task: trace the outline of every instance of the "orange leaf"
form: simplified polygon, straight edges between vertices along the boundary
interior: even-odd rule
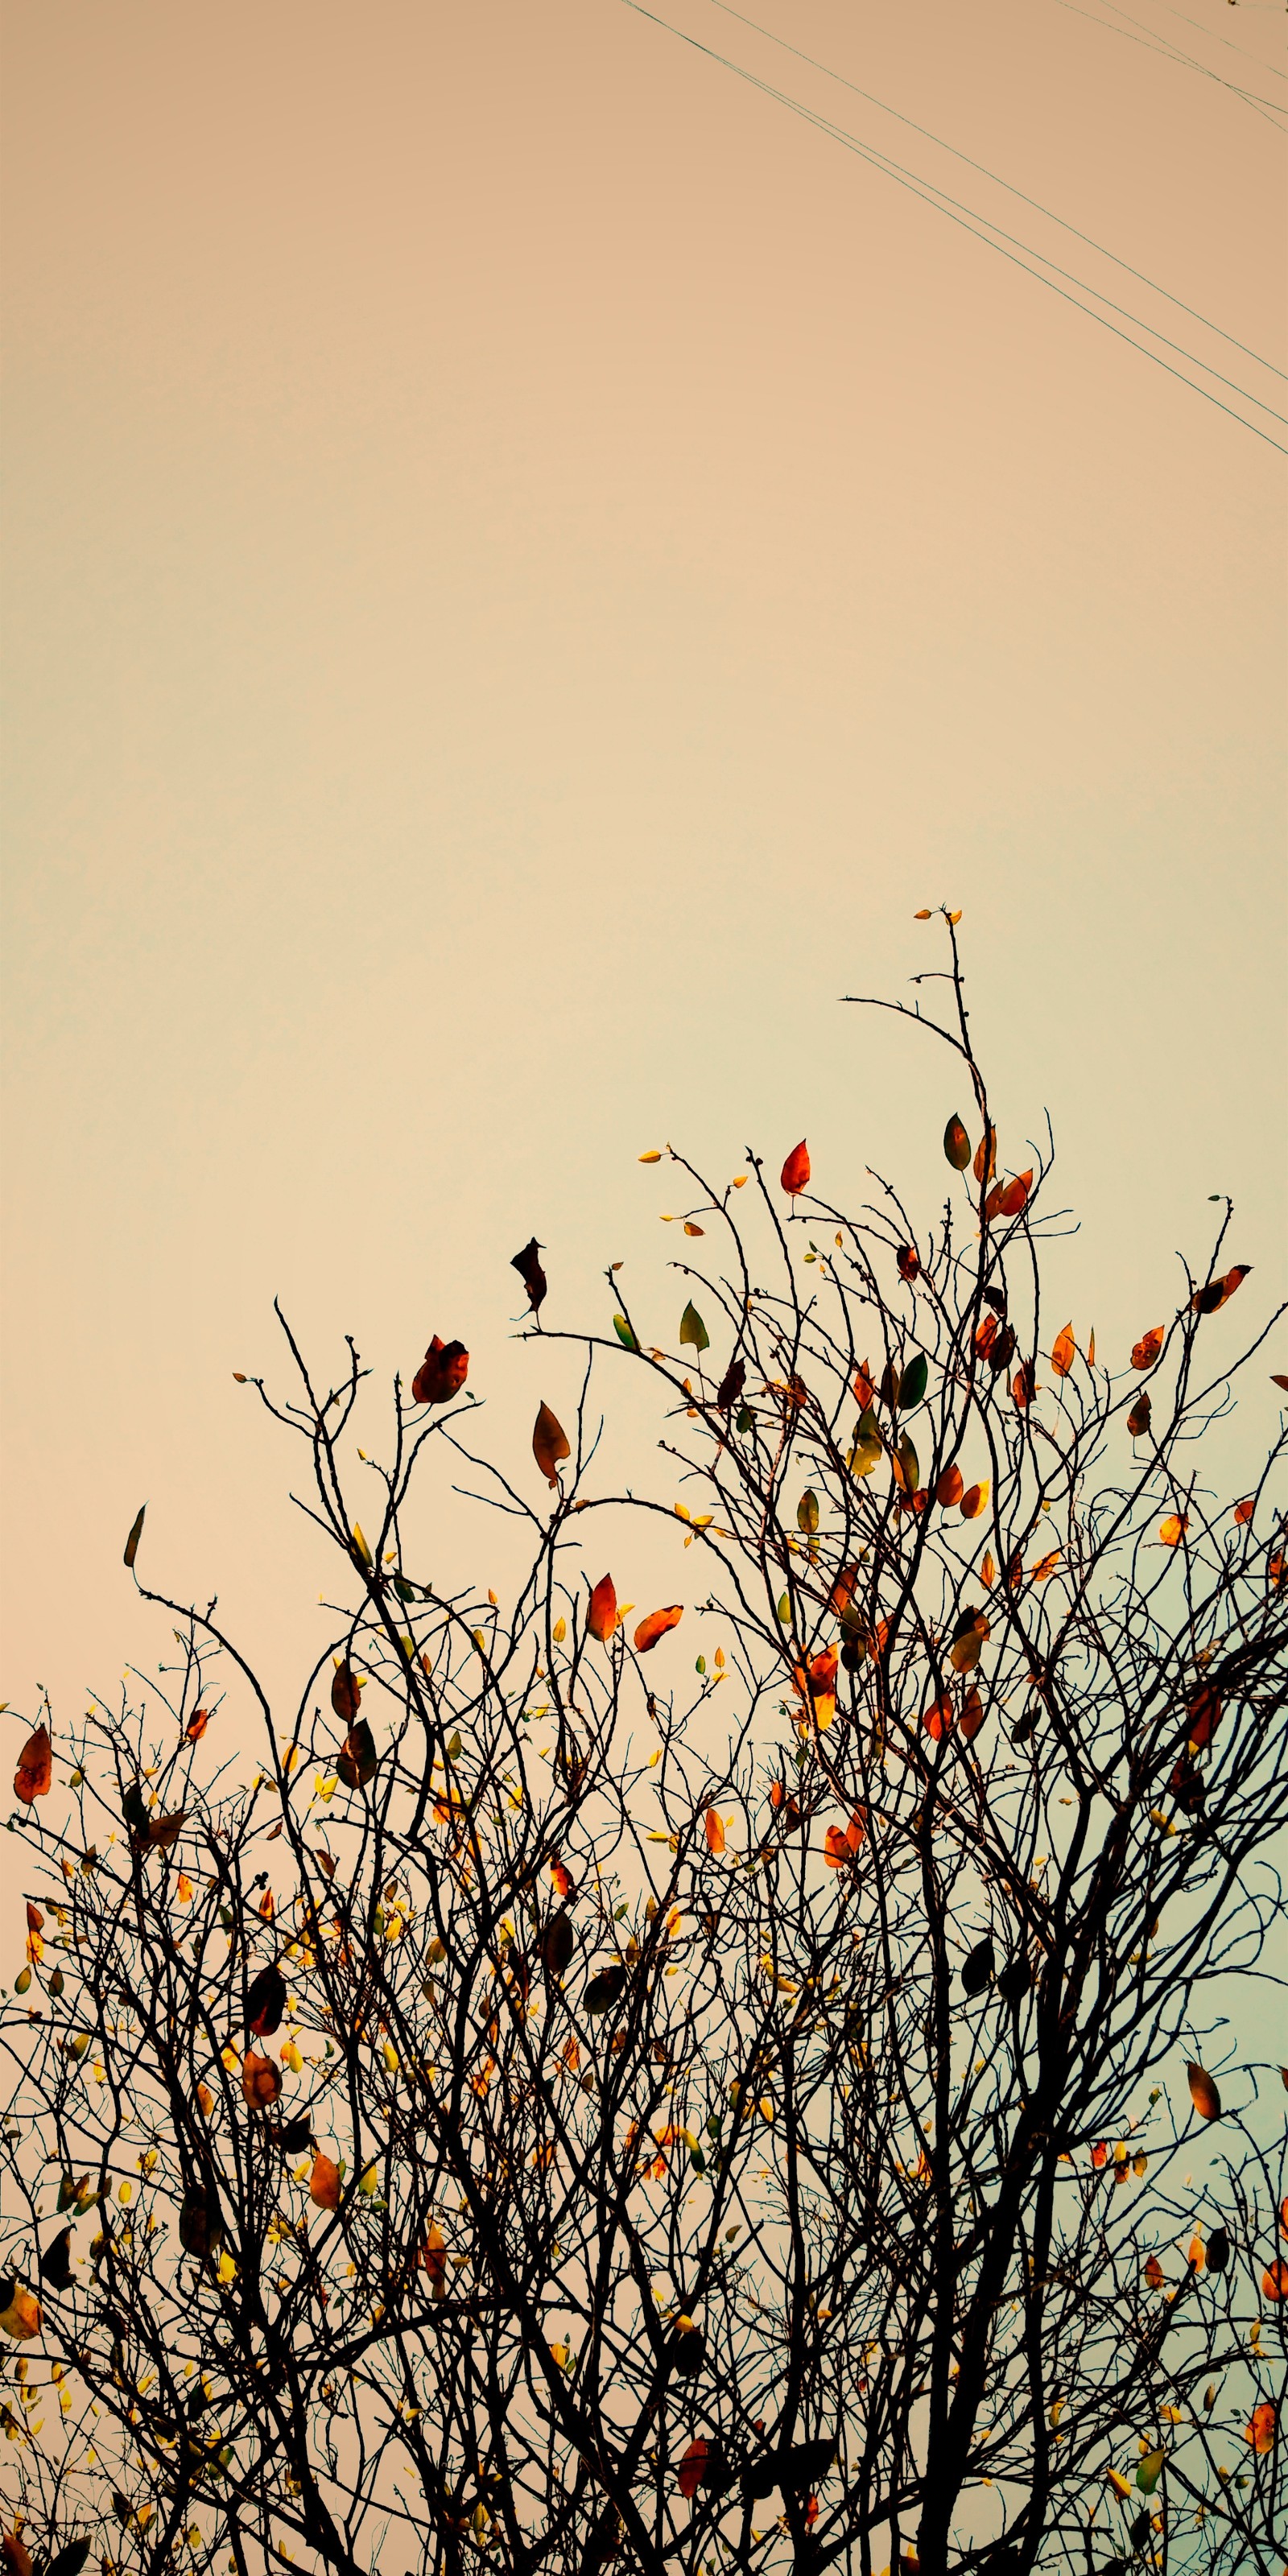
[[[269,2058],[254,2051],[248,2051],[243,2061],[241,2076],[242,2093],[249,2108],[264,2109],[276,2101],[282,2092],[282,2078],[278,2066]]]
[[[1264,2401],[1255,2408],[1250,2421],[1245,2430],[1245,2437],[1257,2453],[1268,2454],[1273,2450],[1277,2436],[1277,2423],[1276,2410],[1272,2402]]]
[[[867,1410],[874,1404],[876,1390],[869,1363],[866,1359],[857,1370],[853,1383],[853,1393],[862,1410]]]
[[[1054,1573],[1060,1561],[1061,1551],[1058,1547],[1046,1555],[1032,1567],[1030,1578],[1033,1582],[1044,1582]]]
[[[931,1707],[922,1714],[922,1725],[933,1741],[939,1741],[952,1731],[955,1720],[951,1698],[945,1693],[935,1700]]]
[[[1250,1265],[1236,1265],[1227,1273],[1210,1281],[1192,1295],[1191,1308],[1196,1314],[1207,1315],[1216,1312],[1235,1294],[1250,1271]]]
[[[724,1825],[717,1811],[710,1807],[705,1814],[705,1833],[708,1849],[715,1856],[722,1854],[727,1846]]]
[[[1070,1323],[1065,1326],[1055,1339],[1050,1356],[1050,1364],[1054,1374],[1062,1379],[1072,1371],[1076,1356],[1076,1347]]]
[[[1262,2277],[1262,2291],[1267,2299],[1275,2303],[1288,2299],[1288,2261],[1278,2257],[1275,2262],[1267,2268]]]
[[[652,1649],[663,1635],[678,1624],[683,1614],[683,1605],[672,1605],[653,1612],[640,1622],[634,1633],[634,1644],[636,1652],[642,1654]]]
[[[1279,2232],[1288,2238],[1288,2195],[1280,2202],[1279,2215]]]
[[[1220,2096],[1215,2082],[1199,2064],[1192,2062],[1187,2065],[1187,2080],[1192,2101],[1200,2116],[1208,2122],[1221,2116]]]
[[[991,1590],[996,1577],[996,1566],[991,1550],[986,1550],[980,1568],[980,1580],[985,1590]]]
[[[12,2534],[0,2538],[0,2566],[5,2572],[5,2576],[33,2576],[33,2561],[17,2530]]]
[[[1127,1417],[1127,1426],[1130,1436],[1135,1439],[1143,1435],[1149,1424],[1151,1413],[1151,1399],[1148,1389],[1142,1389],[1132,1406]]]
[[[989,1480],[983,1480],[967,1489],[960,1502],[960,1514],[963,1519],[970,1520],[980,1516],[987,1502],[989,1491]]]
[[[338,2210],[341,2193],[341,2179],[337,2163],[324,2153],[318,2152],[315,2156],[310,2177],[309,2189],[311,2201],[321,2209],[332,2212]]]
[[[1151,2253],[1144,2267],[1144,2278],[1151,2288],[1158,2289],[1164,2285],[1165,2276],[1157,2255]]]
[[[978,1688],[972,1687],[967,1693],[961,1713],[960,1730],[963,1738],[969,1742],[980,1730],[985,1718],[984,1705]]]
[[[1161,1523],[1159,1529],[1160,1540],[1165,1546],[1174,1547],[1180,1544],[1189,1527],[1189,1516],[1168,1515]]]
[[[1108,2156],[1108,2148],[1107,2143],[1102,2141],[1093,2145],[1090,2151],[1090,2157],[1093,2168],[1100,2169],[1105,2166]]]
[[[52,1751],[47,1728],[42,1724],[31,1735],[22,1748],[14,1781],[15,1795],[24,1802],[29,1804],[37,1797],[48,1793],[52,1779]]]
[[[1039,1390],[1036,1381],[1034,1363],[1024,1363],[1012,1382],[1012,1397],[1018,1409],[1026,1409]]]
[[[829,1598],[829,1606],[837,1616],[842,1616],[849,1607],[860,1573],[859,1564],[846,1564],[838,1573],[834,1581]]]
[[[1000,1213],[1007,1218],[1015,1217],[1022,1211],[1030,1194],[1033,1180],[1033,1168],[1013,1178],[1002,1187],[998,1204]]]
[[[1234,1519],[1236,1526],[1246,1525],[1253,1517],[1255,1506],[1255,1498],[1249,1497],[1239,1502],[1236,1506],[1234,1512]]]
[[[996,1166],[996,1130],[990,1125],[981,1139],[974,1158],[973,1169],[975,1180],[981,1184],[993,1178]]]
[[[1162,1349],[1165,1337],[1165,1328],[1161,1326],[1149,1330],[1133,1347],[1131,1354],[1131,1365],[1138,1370],[1147,1370],[1154,1365]]]
[[[209,1722],[210,1712],[203,1708],[197,1708],[188,1722],[185,1732],[188,1740],[195,1742],[201,1739]]]
[[[940,1506],[949,1507],[961,1501],[964,1489],[963,1480],[959,1469],[954,1463],[942,1473],[935,1487],[935,1499]]]
[[[432,2294],[436,2300],[445,2297],[446,2287],[447,2259],[445,2240],[437,2225],[431,2223],[419,2258],[430,2280]]]
[[[956,1171],[963,1171],[970,1160],[970,1150],[968,1134],[960,1118],[955,1114],[949,1118],[944,1132],[943,1147],[945,1156]]]
[[[602,1643],[609,1643],[619,1623],[616,1593],[611,1574],[605,1574],[595,1586],[590,1597],[587,1619],[588,1632]]]
[[[541,1402],[533,1434],[533,1453],[537,1463],[552,1489],[558,1487],[557,1467],[571,1455],[569,1443],[561,1425],[551,1409]]]
[[[811,1164],[806,1142],[803,1138],[787,1157],[782,1168],[781,1185],[785,1192],[793,1196],[804,1190],[808,1184],[811,1176]]]
[[[570,1873],[562,1863],[556,1860],[551,1863],[551,1878],[558,1896],[565,1899],[572,1893],[574,1883]]]
[[[912,1284],[919,1275],[920,1267],[919,1256],[913,1246],[903,1246],[896,1253],[896,1264],[900,1278],[906,1284]]]

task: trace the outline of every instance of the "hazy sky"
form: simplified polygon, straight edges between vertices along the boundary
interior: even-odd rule
[[[307,1635],[319,1561],[282,1499],[294,1464],[230,1377],[272,1359],[274,1293],[327,1358],[350,1328],[381,1373],[414,1366],[432,1330],[469,1341],[497,1448],[521,1460],[538,1394],[560,1400],[568,1364],[511,1347],[512,1252],[534,1229],[550,1247],[551,1321],[603,1320],[599,1268],[621,1255],[642,1300],[671,1240],[637,1152],[672,1136],[721,1173],[809,1134],[817,1175],[840,1194],[879,1162],[933,1208],[947,1096],[940,1067],[836,997],[898,990],[929,957],[917,905],[959,903],[1006,1148],[1051,1116],[1083,1232],[1065,1262],[1074,1316],[1126,1339],[1174,1309],[1174,1246],[1201,1247],[1210,1190],[1235,1192],[1250,1325],[1284,1287],[1283,455],[827,135],[617,0],[316,0],[178,8],[158,0],[11,0],[6,12],[7,614],[4,1680],[21,1708],[46,1681],[62,1717],[160,1642],[132,1603],[120,1545],[146,1495],[148,1573],[221,1607],[271,1665]],[[890,6],[778,0],[764,23],[971,156],[1281,368],[1284,74],[1275,12],[1217,0]],[[963,200],[1283,412],[1288,383],[991,182],[703,0],[674,0],[674,22]],[[1283,442],[1288,430],[1208,377],[1209,388]]]

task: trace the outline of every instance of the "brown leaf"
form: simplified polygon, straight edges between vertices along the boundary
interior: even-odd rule
[[[356,1720],[360,1711],[360,1694],[357,1680],[346,1658],[335,1669],[331,1685],[331,1706],[336,1716],[348,1727]]]
[[[539,1259],[542,1247],[533,1236],[520,1253],[513,1257],[510,1265],[519,1272],[527,1291],[532,1312],[536,1314],[547,1293],[547,1278]]]
[[[324,2153],[318,2152],[315,2156],[309,2183],[310,2198],[318,2208],[331,2212],[338,2210],[341,2196],[341,2179],[337,2163]]]
[[[950,1507],[960,1502],[964,1491],[963,1480],[959,1469],[954,1463],[942,1473],[935,1487],[935,1500],[941,1506]]]
[[[1165,1328],[1161,1326],[1150,1329],[1133,1347],[1131,1354],[1131,1365],[1138,1370],[1147,1370],[1154,1365],[1162,1349],[1165,1338]]]
[[[194,1742],[199,1741],[204,1734],[209,1722],[210,1712],[203,1708],[197,1708],[186,1725],[185,1733],[188,1740]]]
[[[965,1169],[971,1157],[968,1133],[961,1119],[954,1113],[946,1124],[943,1140],[943,1149],[946,1158],[954,1170],[961,1171]]]
[[[371,1730],[366,1720],[359,1719],[349,1732],[336,1763],[338,1776],[349,1789],[365,1786],[375,1774],[379,1762]]]
[[[127,1568],[133,1568],[135,1561],[143,1527],[146,1509],[145,1504],[139,1510],[130,1529],[123,1554],[123,1562]]]
[[[25,1803],[31,1803],[36,1797],[48,1794],[52,1779],[52,1750],[47,1728],[42,1724],[31,1735],[21,1750],[14,1782],[15,1795]]]
[[[1142,1436],[1149,1426],[1151,1411],[1151,1399],[1148,1389],[1142,1389],[1131,1407],[1127,1419],[1127,1427],[1132,1439]]]
[[[279,2099],[282,2091],[282,2079],[279,2067],[270,2058],[255,2051],[248,2051],[243,2061],[241,2073],[241,2087],[247,2106],[253,2109],[266,2109]]]
[[[1217,2086],[1211,2076],[1196,2061],[1187,2064],[1187,2081],[1194,2107],[1205,2121],[1212,2121],[1221,2116],[1221,2102]]]
[[[416,1403],[443,1404],[451,1401],[464,1384],[468,1373],[469,1352],[458,1339],[445,1345],[439,1336],[435,1335],[413,1380],[412,1395]]]
[[[178,1841],[186,1820],[186,1809],[150,1818],[147,1827],[147,1842],[151,1848],[171,1848]]]
[[[919,1256],[913,1246],[903,1246],[896,1252],[896,1263],[900,1279],[906,1284],[912,1284],[920,1274]]]
[[[553,1490],[558,1486],[557,1467],[571,1455],[569,1443],[561,1425],[552,1410],[543,1401],[539,1408],[533,1435],[533,1451],[537,1464]]]

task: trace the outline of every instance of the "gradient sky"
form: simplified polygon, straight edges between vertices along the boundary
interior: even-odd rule
[[[221,1608],[274,1672],[311,1636],[320,1561],[283,1499],[293,1462],[230,1374],[270,1363],[274,1293],[328,1360],[349,1328],[385,1378],[438,1331],[467,1339],[499,1453],[522,1459],[537,1396],[566,1397],[569,1363],[512,1347],[512,1251],[534,1229],[550,1247],[551,1321],[603,1320],[602,1263],[625,1257],[639,1298],[673,1244],[637,1152],[672,1136],[721,1175],[808,1132],[820,1183],[858,1196],[868,1162],[897,1172],[924,1216],[942,1192],[943,1073],[894,1031],[838,1007],[844,991],[897,992],[930,956],[917,905],[958,903],[1006,1151],[1051,1116],[1081,1234],[1061,1257],[1070,1312],[1125,1342],[1176,1305],[1175,1246],[1201,1253],[1214,1189],[1239,1199],[1240,1325],[1259,1321],[1284,1285],[1283,455],[817,129],[616,0],[167,5],[13,0],[7,10],[7,836],[3,1692],[27,1712],[39,1679],[63,1718],[160,1645],[119,1564],[126,1527],[148,1497],[147,1573]],[[1274,12],[1212,0],[866,7],[778,0],[764,23],[967,152],[1281,367],[1283,124],[1257,102],[1288,97]],[[674,0],[674,21],[1008,227],[1278,409],[1288,385],[1037,214],[703,0]]]

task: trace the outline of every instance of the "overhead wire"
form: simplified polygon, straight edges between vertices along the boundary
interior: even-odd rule
[[[1126,260],[968,154],[852,80],[735,7],[730,0],[709,0],[709,4],[825,75],[963,163],[1108,260],[1258,364],[1288,383],[1288,372],[1276,366]]]
[[[1195,365],[1286,427],[1288,419],[1146,323],[1052,261],[945,192],[805,104],[644,5],[644,0],[623,0],[621,4],[785,107],[943,214],[1169,374],[1280,453],[1288,455],[1288,447],[1113,322],[1055,280],[1064,277]]]
[[[1154,31],[1132,34],[1129,26],[1120,27],[1075,0],[1057,0],[1057,4],[1085,18],[1092,24],[1160,54],[1162,58],[1192,69],[1243,101],[1281,132],[1285,130],[1279,120],[1283,112],[1274,102],[1263,99],[1244,85],[1227,80],[1168,39],[1158,36]],[[1132,21],[1131,26],[1140,27],[1141,21]]]

